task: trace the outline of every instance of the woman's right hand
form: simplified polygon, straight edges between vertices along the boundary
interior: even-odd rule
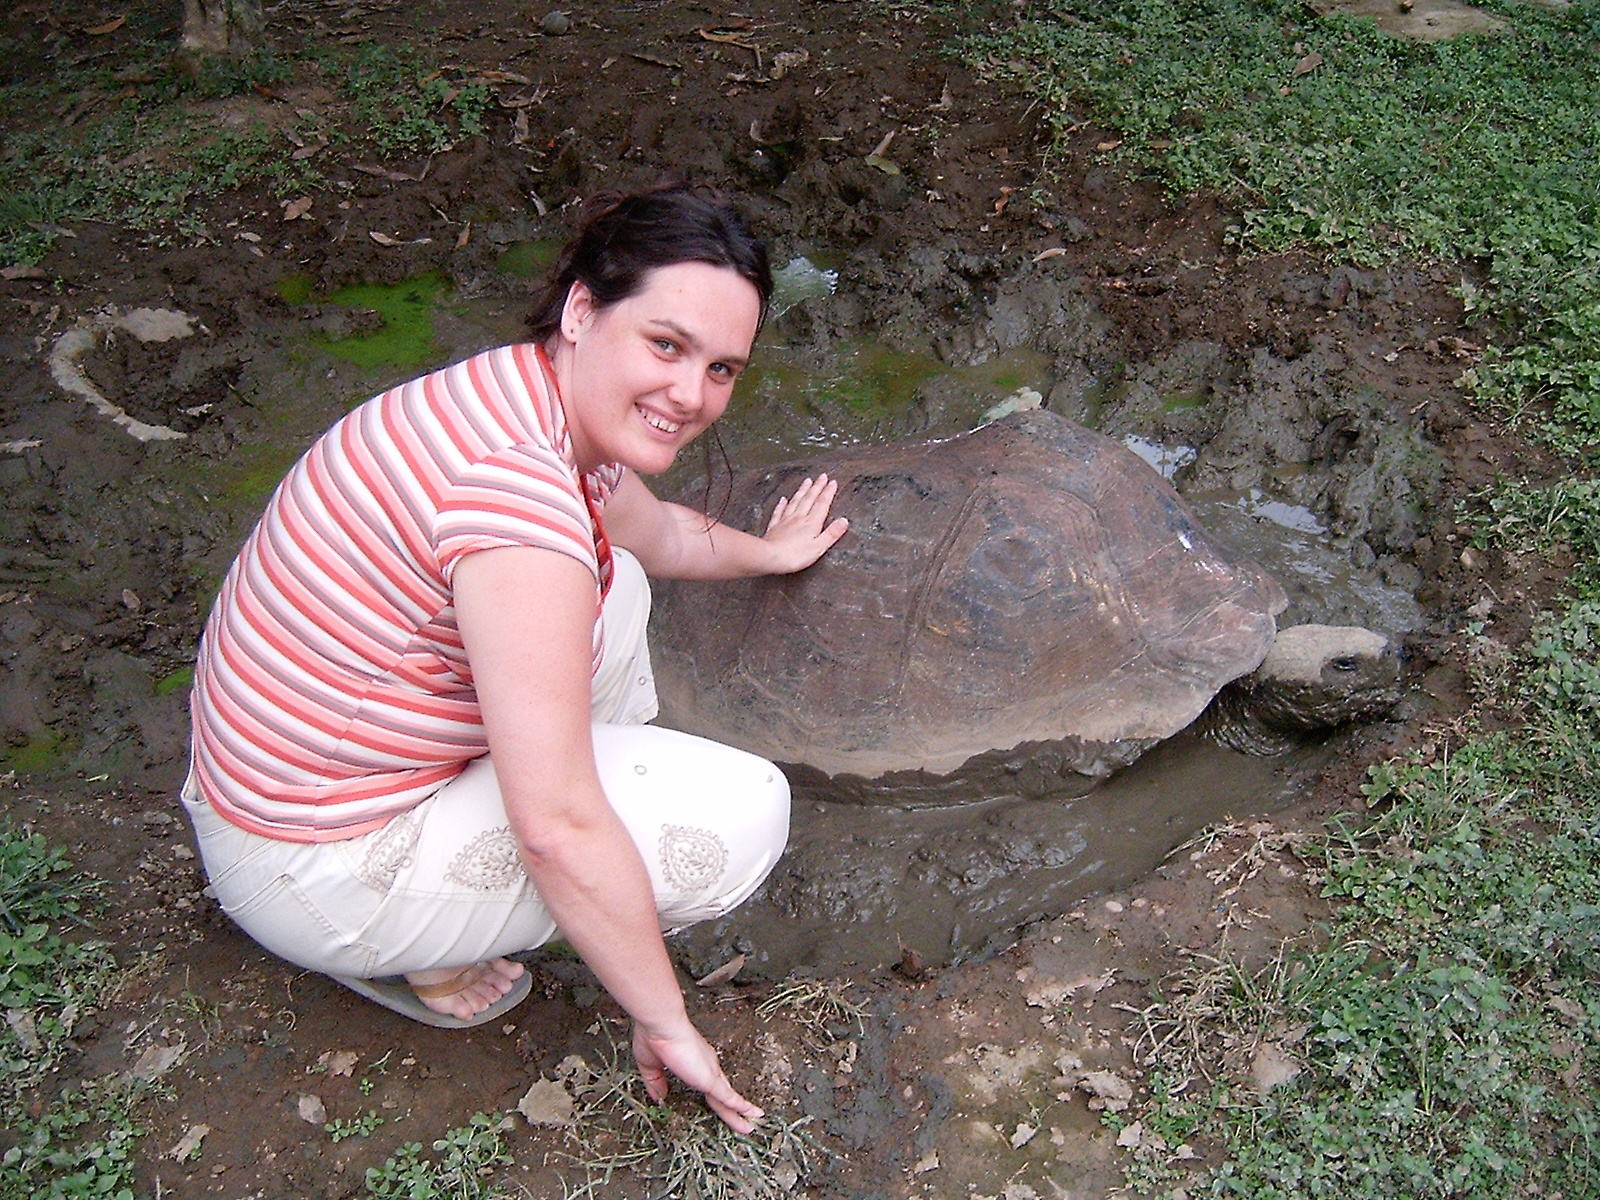
[[[735,1133],[748,1134],[764,1114],[762,1109],[739,1094],[722,1071],[716,1051],[686,1018],[680,1028],[666,1034],[650,1032],[641,1021],[635,1023],[633,1050],[650,1099],[658,1103],[665,1099],[669,1089],[668,1070],[686,1085],[702,1093],[710,1107]]]

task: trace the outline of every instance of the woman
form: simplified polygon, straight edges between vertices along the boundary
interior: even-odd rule
[[[772,283],[765,252],[732,210],[677,188],[628,197],[595,213],[563,254],[532,322],[534,341],[487,352],[378,396],[336,424],[288,474],[228,575],[202,638],[193,703],[194,759],[184,796],[218,902],[262,945],[400,1012],[437,1025],[472,1025],[499,1016],[529,991],[523,967],[503,956],[563,936],[635,1021],[634,1051],[651,1097],[665,1096],[667,1070],[698,1090],[733,1129],[747,1132],[761,1111],[731,1088],[713,1050],[688,1020],[660,930],[727,912],[761,883],[787,839],[788,785],[772,764],[724,746],[641,724],[656,712],[647,649],[648,575],[709,579],[792,572],[810,565],[846,532],[844,520],[827,520],[835,484],[808,479],[756,538],[654,497],[639,477],[660,472],[724,411],[767,308]]]

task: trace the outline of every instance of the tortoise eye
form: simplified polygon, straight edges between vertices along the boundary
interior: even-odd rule
[[[1342,656],[1333,660],[1330,664],[1334,670],[1344,673],[1354,672],[1358,667],[1358,663],[1357,659],[1351,656]]]

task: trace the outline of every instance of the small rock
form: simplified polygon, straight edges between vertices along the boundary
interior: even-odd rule
[[[327,1111],[321,1098],[314,1094],[301,1094],[298,1100],[297,1109],[299,1117],[307,1123],[320,1126],[327,1123]]]
[[[1038,1128],[1024,1123],[1019,1123],[1016,1128],[1010,1140],[1010,1144],[1013,1149],[1018,1149],[1028,1144],[1038,1132]]]
[[[541,23],[541,31],[547,36],[563,36],[571,31],[571,20],[566,12],[559,10],[553,10],[544,17]]]

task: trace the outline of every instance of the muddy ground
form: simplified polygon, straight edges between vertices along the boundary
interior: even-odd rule
[[[955,25],[914,5],[755,1],[737,12],[691,3],[570,4],[565,34],[543,34],[544,7],[284,0],[268,16],[284,47],[403,44],[493,83],[487,130],[431,158],[381,163],[334,145],[315,153],[332,182],[295,221],[268,192],[237,192],[201,208],[203,234],[165,241],[82,223],[44,263],[46,279],[0,282],[0,530],[0,730],[7,748],[4,807],[110,883],[111,909],[96,928],[133,970],[109,1007],[83,1021],[65,1075],[80,1079],[157,1063],[172,1096],[147,1108],[140,1186],[161,1197],[361,1195],[363,1171],[405,1140],[428,1142],[478,1112],[503,1113],[572,1052],[594,1056],[623,1026],[580,965],[552,954],[534,959],[535,996],[502,1025],[450,1034],[411,1024],[261,953],[213,909],[173,795],[184,771],[185,674],[212,590],[283,468],[345,408],[418,367],[356,365],[335,350],[371,316],[318,298],[349,284],[393,284],[435,271],[449,283],[428,354],[438,363],[515,335],[530,284],[517,256],[561,238],[579,197],[681,174],[738,192],[780,265],[802,255],[841,272],[838,293],[796,304],[764,336],[785,362],[824,364],[864,339],[946,376],[863,415],[819,406],[807,419],[870,440],[951,431],[953,387],[1020,353],[1048,407],[1103,428],[1197,451],[1176,479],[1187,494],[1251,490],[1312,515],[1350,566],[1416,599],[1404,629],[1410,694],[1391,720],[1346,734],[1295,766],[1295,806],[1266,820],[1244,820],[1148,869],[1190,830],[1176,825],[1145,868],[1112,891],[1050,900],[1024,929],[958,947],[954,965],[847,950],[797,969],[850,982],[869,1019],[819,1036],[786,1017],[756,1014],[777,981],[754,970],[690,998],[740,1085],[827,1148],[800,1186],[816,1196],[1101,1196],[1120,1180],[1124,1156],[1100,1111],[1119,1102],[1105,1071],[1138,1088],[1132,1015],[1161,976],[1222,944],[1259,959],[1322,911],[1292,845],[1330,813],[1356,803],[1363,763],[1408,746],[1439,746],[1466,703],[1458,631],[1469,618],[1514,641],[1549,585],[1536,566],[1467,550],[1455,503],[1495,477],[1546,475],[1550,464],[1471,410],[1454,384],[1482,341],[1450,289],[1465,268],[1408,264],[1363,271],[1302,255],[1241,260],[1227,243],[1228,209],[1211,199],[1173,200],[1107,161],[1105,135],[1089,124],[1052,149],[1028,100],[941,52]],[[132,37],[174,35],[172,5],[138,4],[59,17],[52,5],[25,2],[7,17],[12,80],[127,51]],[[199,322],[191,336],[157,343],[100,328],[80,364],[99,392],[134,418],[187,436],[141,442],[56,384],[49,363],[62,333],[110,306],[176,308]],[[192,121],[283,128],[304,111],[339,121],[338,84],[304,64],[266,93],[193,104]],[[516,1122],[510,1178],[535,1196],[560,1195],[564,1134]],[[381,1116],[371,1135],[337,1140],[299,1114],[312,1093],[332,1120]],[[1297,618],[1348,612],[1316,582],[1286,580]],[[734,458],[772,457],[761,420],[731,416]],[[739,947],[733,935],[686,952],[686,976]],[[88,96],[8,116],[23,125],[61,121]],[[192,1159],[166,1155],[197,1124],[210,1128]],[[1010,6],[972,7],[966,20],[1004,22]],[[112,34],[85,33],[125,9],[136,18]]]

